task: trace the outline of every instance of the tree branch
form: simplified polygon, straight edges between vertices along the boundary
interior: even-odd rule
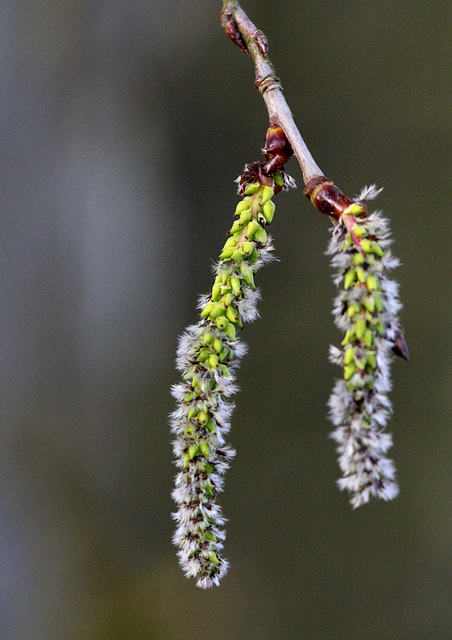
[[[290,143],[301,168],[305,184],[315,176],[322,175],[322,171],[316,163],[305,143],[295,123],[288,105],[282,92],[282,86],[268,55],[268,44],[266,36],[251,21],[241,7],[237,0],[223,0],[223,9],[221,15],[222,23],[228,36],[243,50],[248,52],[252,58],[255,66],[255,86],[262,95],[267,107],[270,122],[279,125],[283,130]]]

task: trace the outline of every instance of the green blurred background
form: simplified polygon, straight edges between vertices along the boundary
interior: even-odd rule
[[[351,196],[372,181],[385,188],[378,201],[391,220],[401,266],[397,274],[405,307],[402,316],[413,361],[393,363],[395,417],[390,422],[401,494],[392,504],[372,503],[355,512],[335,486],[338,470],[325,407],[337,370],[327,362],[328,346],[341,340],[330,313],[334,290],[325,251],[330,224],[303,198],[301,174],[294,160],[288,167],[300,188],[279,196],[272,231],[279,261],[259,272],[261,319],[242,333],[250,348],[239,375],[240,389],[229,442],[238,450],[220,500],[229,521],[225,554],[233,566],[220,587],[204,592],[182,577],[171,542],[173,464],[166,416],[174,407],[168,388],[179,379],[173,365],[178,333],[196,320],[195,299],[211,287],[211,265],[222,246],[237,199],[233,181],[245,163],[258,159],[268,122],[263,101],[254,89],[252,62],[227,40],[219,25],[220,2],[173,0],[2,1],[0,8],[0,264],[0,365],[2,374],[0,456],[0,640],[196,640],[202,636],[222,640],[443,640],[452,638],[451,342],[450,193],[452,173],[451,2],[244,0],[244,8],[270,39],[270,54],[301,132],[322,170]]]

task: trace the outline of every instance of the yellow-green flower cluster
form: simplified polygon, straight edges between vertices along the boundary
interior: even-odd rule
[[[392,256],[389,247],[390,242],[387,222],[378,212],[367,216],[365,208],[357,200],[343,216],[333,233],[328,253],[333,254],[332,265],[338,270],[334,280],[341,290],[335,300],[334,313],[336,325],[346,333],[339,349],[331,346],[330,359],[343,368],[343,378],[337,381],[329,401],[330,417],[337,429],[330,435],[338,444],[339,463],[343,476],[338,482],[339,487],[350,492],[352,505],[356,507],[368,502],[372,495],[387,500],[393,499],[398,493],[393,462],[384,455],[392,444],[391,436],[383,431],[391,411],[391,404],[387,395],[391,387],[389,368],[391,351],[395,346],[395,339],[400,333],[397,314],[401,306],[398,297],[398,285],[387,277],[387,272],[398,266],[398,260]],[[353,224],[345,224],[344,216],[353,214]],[[375,197],[377,191],[370,189],[365,192],[368,198]]]
[[[173,540],[178,549],[180,563],[187,576],[197,578],[199,587],[205,588],[218,585],[229,564],[220,554],[224,539],[224,519],[217,501],[217,494],[222,488],[222,477],[235,453],[231,448],[225,445],[224,436],[230,429],[230,419],[234,406],[229,399],[237,390],[234,372],[247,349],[237,338],[237,331],[242,328],[244,322],[254,320],[258,314],[256,307],[259,295],[254,283],[254,275],[258,268],[271,259],[272,244],[264,228],[272,221],[275,207],[271,199],[274,193],[272,188],[255,182],[246,187],[243,200],[237,205],[234,222],[217,264],[215,281],[211,293],[200,300],[201,318],[197,324],[189,327],[180,339],[176,366],[182,373],[183,381],[171,390],[179,405],[171,416],[172,431],[175,435],[174,448],[178,470],[173,497],[179,508],[174,515],[177,525]],[[283,180],[278,173],[274,178],[277,183]]]

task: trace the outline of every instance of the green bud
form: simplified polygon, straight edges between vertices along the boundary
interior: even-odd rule
[[[356,278],[356,273],[354,270],[350,270],[348,271],[347,271],[344,277],[344,288],[347,289],[352,285]]]
[[[211,480],[207,480],[206,485],[205,483],[204,489],[205,493],[210,497],[212,497],[214,496],[213,487],[210,481]]]
[[[234,323],[238,323],[240,317],[237,309],[234,305],[230,305],[226,310],[226,316],[229,321]]]
[[[233,291],[238,296],[241,292],[241,286],[240,279],[236,276],[231,276],[230,281],[231,286]]]
[[[263,205],[269,201],[270,201],[274,194],[274,190],[270,187],[266,186],[264,186],[262,192],[261,201],[261,205]]]
[[[230,349],[227,345],[224,345],[220,352],[219,353],[219,360],[224,361],[227,359],[228,360],[232,359],[231,358],[232,353]]]
[[[188,371],[183,375],[183,379],[187,380],[192,378],[195,374],[196,370],[196,368],[197,367],[193,366],[188,369]]]
[[[242,259],[243,261],[243,251],[240,249],[236,249],[232,255],[231,258],[234,262],[240,262]]]
[[[219,367],[222,372],[226,377],[230,377],[230,373],[228,368],[225,364],[221,364],[220,362]]]
[[[205,426],[206,430],[211,433],[216,431],[216,425],[213,419],[211,418],[209,418]]]
[[[227,293],[223,298],[223,303],[225,307],[227,307],[232,304],[233,298],[233,294],[231,293]]]
[[[258,260],[260,256],[260,254],[255,245],[251,253],[248,257],[248,261],[253,263],[254,262]]]
[[[365,261],[364,256],[360,253],[358,252],[354,254],[353,258],[353,262],[355,266],[359,266],[363,265]]]
[[[362,237],[366,234],[366,230],[365,229],[362,225],[357,224],[352,227],[352,230],[356,236],[361,238]]]
[[[371,313],[375,310],[375,302],[373,297],[371,296],[367,296],[369,297],[366,297],[363,303],[365,308]]]
[[[229,323],[227,319],[224,316],[217,318],[215,321],[216,326],[221,330],[224,331],[228,325]]]
[[[191,444],[193,445],[190,445],[187,451],[188,456],[190,460],[194,458],[197,454],[198,448],[196,444]]]
[[[342,346],[345,346],[351,342],[351,335],[350,331],[347,330],[344,338],[342,342],[341,343]]]
[[[252,239],[257,231],[261,228],[259,224],[256,220],[251,220],[248,225],[246,230],[246,234],[247,238]]]
[[[224,315],[225,311],[224,307],[220,304],[214,304],[214,308],[210,313],[209,315],[211,319],[215,319],[222,315]]]
[[[365,344],[370,349],[373,343],[373,333],[371,329],[367,329],[364,334],[363,336],[363,340]]]
[[[213,348],[218,354],[223,348],[223,343],[220,338],[216,338],[213,343]]]
[[[272,200],[269,200],[263,205],[262,209],[262,213],[264,217],[267,224],[271,223],[273,219],[275,210],[275,206]]]
[[[363,371],[365,368],[366,364],[366,360],[358,360],[357,362],[357,366],[359,370]]]
[[[360,205],[354,202],[346,208],[342,215],[359,215],[363,212],[364,208]]]
[[[348,307],[347,312],[348,317],[352,317],[358,313],[359,313],[360,309],[359,305],[358,305],[355,303],[350,303]]]
[[[215,337],[213,334],[206,331],[204,331],[201,337],[201,342],[202,340],[203,344],[208,345],[212,343],[214,341]]]
[[[372,245],[371,241],[365,238],[363,238],[360,243],[361,249],[366,253],[371,253],[372,251]]]
[[[186,394],[184,398],[184,402],[188,404],[191,403],[194,399],[195,398],[195,394],[192,392],[190,392]]]
[[[210,531],[205,531],[204,536],[205,539],[210,541],[212,542],[216,542],[217,540],[214,534]]]
[[[218,354],[218,359],[224,362],[224,360],[230,360],[231,358],[231,351],[228,346],[226,343]]]
[[[234,235],[235,236],[230,236],[227,240],[223,248],[234,247],[236,247],[238,242],[238,237]]]
[[[232,226],[230,230],[230,234],[232,235],[237,233],[242,229],[243,225],[240,221],[235,221]]]
[[[245,194],[253,194],[257,192],[261,185],[258,183],[253,183],[249,185],[248,185],[246,189],[245,190]]]
[[[244,242],[242,246],[243,254],[248,257],[249,256],[253,253],[254,247],[254,243],[252,242]]]
[[[373,296],[374,304],[375,302],[375,307],[378,312],[382,312],[384,308],[384,307],[382,299],[379,295],[374,294]]]
[[[366,323],[364,319],[360,318],[356,321],[355,326],[355,332],[358,339],[359,339],[363,338],[366,328]]]
[[[377,276],[371,275],[367,277],[366,281],[366,285],[369,291],[373,291],[377,290],[378,286],[378,281],[376,277]]]
[[[355,364],[354,363],[350,363],[350,364],[344,367],[344,380],[349,380],[354,374],[356,370]]]
[[[384,331],[384,326],[382,322],[379,322],[375,324],[375,327],[377,331],[380,335],[383,335]]]
[[[353,347],[349,347],[351,348],[347,348],[344,354],[344,365],[348,365],[352,362],[354,361],[354,351]]]
[[[200,316],[203,317],[207,317],[212,312],[216,305],[214,303],[210,302],[209,301],[201,312]]]
[[[205,425],[207,422],[209,416],[208,415],[205,411],[200,411],[198,415],[198,421],[201,425]]]
[[[280,172],[275,173],[277,174],[273,174],[273,177],[274,181],[278,186],[283,187],[284,185],[284,178],[282,173]]]
[[[214,284],[212,288],[212,295],[211,299],[215,302],[219,300],[221,292],[221,285],[219,284]]]
[[[234,250],[232,247],[228,247],[224,249],[223,249],[219,256],[220,259],[223,260],[229,260],[232,256],[234,252]]]
[[[206,441],[201,440],[198,445],[198,449],[201,454],[205,456],[208,456],[210,452],[209,446]]]
[[[356,271],[359,282],[364,283],[366,282],[367,274],[365,270],[361,267],[358,267]]]
[[[238,215],[242,214],[245,210],[249,209],[249,198],[245,198],[245,199],[238,203],[236,207],[235,214]]]
[[[187,416],[189,420],[193,419],[197,416],[198,412],[197,408],[195,406],[191,406],[193,407],[190,407],[187,413]]]
[[[255,286],[254,282],[254,278],[252,270],[248,264],[242,263],[240,266],[240,271],[243,278],[247,284],[254,288]]]
[[[243,260],[244,255],[242,250],[240,249],[236,249],[233,253],[231,257],[234,262],[239,262]]]
[[[192,437],[195,432],[193,425],[189,425],[185,428],[184,433],[184,435],[188,437]]]
[[[215,553],[211,553],[209,556],[209,561],[217,565],[219,565],[219,560]]]
[[[232,340],[235,340],[236,338],[236,331],[234,325],[228,322],[228,324],[225,328],[224,331],[227,336]]]
[[[256,232],[254,236],[255,240],[260,243],[263,244],[267,241],[267,234],[265,230],[260,225],[259,228]]]
[[[375,369],[377,368],[376,357],[377,356],[373,353],[367,355],[367,362],[370,368]]]
[[[244,211],[243,211],[240,216],[240,224],[241,226],[249,222],[251,218],[251,213],[249,209],[248,209]]]
[[[384,253],[384,252],[380,245],[375,241],[373,241],[372,244],[372,249],[373,253],[380,257],[383,257]]]
[[[217,368],[218,366],[218,362],[219,360],[218,355],[213,354],[209,357],[208,361],[209,367],[213,369]]]

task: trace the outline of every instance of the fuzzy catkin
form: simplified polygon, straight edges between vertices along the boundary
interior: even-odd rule
[[[389,248],[391,242],[388,223],[378,211],[366,216],[362,207],[363,217],[357,216],[352,230],[358,243],[354,242],[342,219],[334,229],[327,253],[332,255],[331,263],[336,270],[335,283],[341,290],[335,299],[333,312],[336,325],[346,334],[340,348],[330,347],[330,360],[342,368],[344,377],[336,382],[329,401],[329,416],[336,429],[330,436],[336,443],[342,477],[338,481],[339,488],[350,492],[350,502],[354,508],[367,503],[372,495],[389,501],[398,495],[394,463],[385,456],[392,443],[392,436],[383,430],[393,409],[388,394],[391,388],[390,361],[395,339],[400,332],[397,314],[401,307],[398,297],[398,284],[388,278],[387,274],[400,264],[398,259],[393,257]],[[373,199],[379,193],[374,187],[364,189],[357,200]]]
[[[179,340],[176,367],[181,371],[183,381],[172,388],[172,393],[178,404],[170,419],[171,429],[175,436],[173,447],[178,469],[173,496],[178,508],[173,515],[177,525],[173,540],[178,549],[179,562],[187,577],[197,577],[197,586],[207,588],[217,584],[228,569],[228,562],[221,555],[225,536],[224,527],[225,520],[216,499],[223,486],[223,476],[235,454],[234,450],[225,444],[225,436],[230,428],[230,420],[234,405],[230,399],[236,391],[235,372],[241,358],[246,352],[246,346],[237,339],[237,329],[258,316],[256,306],[260,295],[254,284],[254,273],[265,263],[272,259],[272,243],[264,228],[274,216],[274,205],[271,199],[274,193],[272,188],[254,183],[245,188],[245,197],[236,208],[236,218],[215,269],[215,281],[210,295],[200,297],[201,320],[188,328]]]

